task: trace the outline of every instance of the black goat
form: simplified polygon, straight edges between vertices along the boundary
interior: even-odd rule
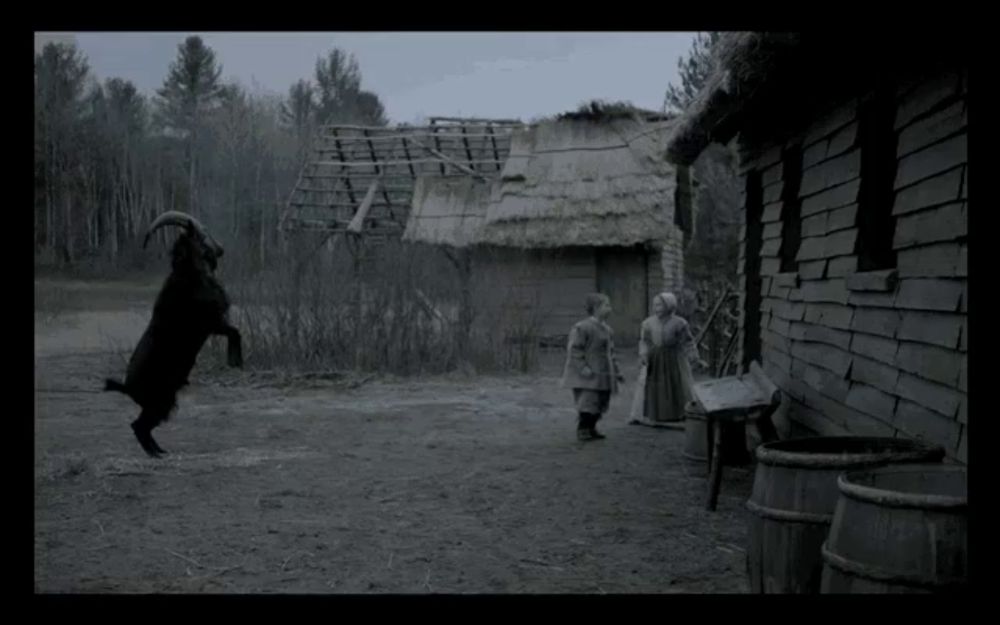
[[[176,393],[184,385],[200,350],[210,335],[223,335],[227,337],[228,365],[242,367],[241,333],[228,322],[229,300],[223,287],[213,274],[223,249],[195,218],[177,211],[168,211],[157,218],[150,226],[143,244],[145,248],[153,233],[163,226],[178,226],[184,229],[172,248],[172,269],[155,302],[152,318],[130,359],[124,383],[108,378],[104,389],[124,392],[143,409],[138,418],[131,424],[134,434],[147,454],[156,458],[165,452],[152,437],[151,430],[167,419],[176,405]]]

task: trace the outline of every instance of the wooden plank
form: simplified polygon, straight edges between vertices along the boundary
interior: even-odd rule
[[[860,307],[854,309],[853,318],[850,325],[850,330],[890,338],[894,338],[901,322],[900,312],[893,309],[876,309]]]
[[[796,321],[801,321],[805,313],[806,308],[804,304],[797,302],[792,302],[781,300],[770,299],[772,303],[771,308],[772,314],[787,320]]]
[[[333,134],[334,139],[337,150],[337,154],[340,161],[343,162],[346,160],[342,150],[342,145],[340,141],[338,130],[334,129]],[[350,179],[346,179],[344,182],[349,192],[349,198],[352,203],[356,203],[356,199]]]
[[[848,352],[852,337],[849,331],[837,329],[805,322],[789,322],[789,326],[788,335],[791,339],[808,342],[817,342],[832,345]]]
[[[808,323],[825,326],[833,328],[845,330],[850,328],[853,316],[856,312],[851,307],[834,304],[811,303],[806,305],[802,319]]]
[[[936,412],[947,418],[955,418],[964,395],[951,387],[921,378],[906,372],[900,372],[894,393],[899,396]]]
[[[743,412],[770,406],[771,400],[752,380],[744,380],[742,376],[728,376],[728,377],[700,382],[693,385],[693,394],[703,410],[710,414],[720,414],[730,412]]]
[[[793,288],[799,286],[799,277],[797,272],[786,272],[775,274],[773,277],[774,283],[780,286]]]
[[[819,259],[819,260],[808,262],[800,262],[798,266],[798,274],[802,280],[813,280],[822,279],[825,274],[827,263],[827,259]]]
[[[830,258],[833,257],[854,254],[858,235],[858,228],[852,228],[830,234],[825,237],[823,250],[826,257]]]
[[[777,284],[772,283],[768,293],[770,296],[779,298],[780,299],[791,299],[790,297],[792,289],[788,287],[781,286]]]
[[[892,421],[895,411],[896,397],[871,386],[861,383],[852,383],[845,401],[846,405],[859,411],[873,416],[885,421]]]
[[[766,257],[761,259],[760,276],[768,276],[776,274],[780,272],[780,267],[781,261],[777,258],[768,258]]]
[[[768,223],[779,222],[781,218],[782,202],[778,201],[765,205],[763,209],[761,221],[766,224]]]
[[[913,437],[941,445],[948,449],[953,449],[958,443],[962,425],[939,415],[910,401],[899,399],[893,420],[893,424],[903,432]]]
[[[782,181],[783,169],[783,164],[779,162],[763,170],[761,178],[762,186],[766,187],[772,184]]]
[[[782,222],[777,221],[770,223],[765,223],[763,228],[762,239],[766,241],[770,239],[780,239],[782,231]]]
[[[781,244],[781,238],[771,239],[765,241],[761,248],[760,255],[763,257],[778,257]]]
[[[895,305],[900,308],[915,310],[925,310],[949,312],[955,312],[960,309],[961,299],[964,283],[957,280],[931,279],[919,279],[913,278],[900,280],[900,286],[895,298]]]
[[[339,137],[343,145],[355,143],[365,144],[370,140],[378,144],[396,144],[404,140],[415,138],[419,140],[432,138],[435,134],[429,132],[402,132],[390,134],[373,134],[366,138],[364,135],[347,136],[343,135]],[[499,135],[492,135],[488,133],[469,133],[464,136],[468,139],[498,139],[510,141],[510,132]],[[460,129],[451,137],[447,136],[453,133],[442,133],[442,139],[458,142],[464,140]],[[330,136],[317,135],[321,142],[330,138]],[[371,132],[372,128],[367,130]]]
[[[796,260],[800,262],[817,260],[825,258],[825,245],[826,237],[809,237],[801,239],[799,248],[796,255]]]
[[[959,346],[961,332],[966,319],[964,315],[935,312],[903,311],[901,323],[896,335],[898,339],[940,346],[949,349],[955,349]]]
[[[895,184],[895,189],[901,189],[915,183],[968,162],[967,135],[963,133],[905,157],[898,162]]]
[[[894,365],[902,370],[935,382],[957,388],[962,355],[958,351],[945,349],[939,347],[906,341],[901,341]]]
[[[792,322],[788,320],[780,318],[781,317],[772,316],[768,325],[768,329],[782,337],[790,338],[790,326]]]
[[[963,426],[960,435],[959,443],[955,455],[956,460],[963,464],[967,464],[968,460],[967,454],[968,444],[968,435],[967,430],[968,428]]]
[[[807,197],[803,193],[799,193],[804,197],[801,204],[801,215],[806,216],[833,209],[857,203],[860,186],[860,177],[822,191]]]
[[[794,398],[789,405],[788,419],[797,426],[806,428],[815,435],[828,436],[845,436],[852,433],[844,426],[832,420],[822,412],[811,407]]]
[[[860,292],[850,292],[848,303],[853,306],[861,307],[880,308],[895,308],[895,303],[896,293]]]
[[[803,171],[800,189],[800,195],[806,197],[848,182],[860,176],[860,150],[856,149],[845,154]],[[803,207],[807,203],[803,202]]]
[[[793,341],[791,355],[795,358],[827,369],[842,378],[846,377],[850,367],[852,355],[831,345]]]
[[[839,130],[827,139],[821,140],[808,147],[803,151],[802,160],[802,168],[808,168],[842,154],[855,146],[858,126],[857,122],[853,122]]]
[[[894,292],[899,280],[897,269],[886,269],[882,270],[856,273],[849,274],[846,279],[846,285],[848,290],[857,291]]]
[[[386,161],[312,161],[313,165],[333,167],[352,168],[375,168],[377,174],[378,168],[391,166],[406,167],[423,164],[436,164],[441,161],[451,165],[466,174],[479,176],[481,175],[465,165],[470,164],[502,164],[502,162],[491,159],[482,159],[467,161],[459,161],[431,148],[420,146],[432,153],[437,159],[422,159],[418,158],[406,160]]]
[[[845,305],[848,304],[849,293],[846,287],[845,280],[838,278],[804,282],[800,288],[802,299],[806,302],[820,302],[837,303]]]
[[[378,179],[372,181],[361,204],[346,229],[350,232],[360,233],[362,229],[362,225],[372,205],[378,185]]]
[[[827,278],[844,278],[856,272],[858,261],[858,255],[848,255],[830,259],[827,268]]]
[[[768,204],[779,201],[781,199],[784,187],[784,182],[779,182],[763,188],[763,203]]]
[[[365,136],[369,138],[369,140],[367,144],[370,152],[371,160],[374,162],[379,160],[376,155],[375,149],[370,139],[369,131],[364,131]],[[388,209],[391,217],[395,219],[396,216],[393,213],[392,203],[388,191],[383,188],[383,193],[382,193],[385,203],[391,205]],[[378,181],[378,178],[371,184],[375,185]],[[411,172],[413,169],[412,165],[408,167]],[[406,202],[407,206],[409,203],[407,200]]]
[[[894,249],[898,249],[934,243],[950,241],[966,237],[967,233],[966,208],[964,203],[954,203],[903,216],[897,217],[893,243]]]
[[[850,383],[844,379],[820,367],[815,366],[808,363],[796,360],[793,364],[793,376],[801,380],[809,387],[822,395],[840,403],[844,403],[850,388]]]
[[[826,223],[826,232],[831,233],[857,227],[857,214],[858,204],[853,204],[832,210],[827,213],[828,217]]]
[[[827,228],[828,212],[823,212],[806,218],[801,221],[800,228],[801,236],[804,238],[808,237],[823,236],[827,233]],[[778,232],[780,236],[780,226]]]
[[[850,375],[850,380],[861,382],[879,389],[888,394],[897,394],[897,383],[901,372],[896,367],[855,354],[853,360]]]
[[[959,100],[942,110],[907,127],[900,133],[897,143],[897,152],[898,156],[904,156],[940,141],[965,129],[967,122],[965,101]]]
[[[790,340],[770,330],[765,329],[760,332],[762,343],[771,347],[777,351],[782,353],[791,354],[792,344]]]
[[[791,367],[791,360],[790,356],[777,350],[771,349],[768,346],[761,349],[764,362],[764,366],[770,377],[780,383],[780,379],[776,374],[772,367],[787,373]]]
[[[899,345],[897,341],[890,339],[865,334],[855,333],[852,340],[850,352],[874,359],[886,364],[900,368],[897,356]]]

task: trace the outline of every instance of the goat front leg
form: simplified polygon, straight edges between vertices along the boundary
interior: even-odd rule
[[[243,364],[241,333],[226,321],[223,321],[214,333],[227,337],[227,362],[230,367],[242,368]]]

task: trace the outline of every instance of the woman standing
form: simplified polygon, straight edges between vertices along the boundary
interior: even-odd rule
[[[657,294],[653,302],[653,315],[644,320],[641,325],[639,348],[641,369],[631,413],[631,423],[658,425],[681,422],[684,418],[684,407],[692,398],[693,378],[689,362],[696,362],[702,366],[707,366],[700,358],[687,321],[675,313],[677,306],[677,299],[671,292]]]
[[[606,438],[596,430],[596,423],[608,409],[610,396],[618,391],[618,385],[624,382],[614,349],[612,328],[605,321],[612,310],[610,300],[605,294],[596,293],[587,296],[586,309],[589,317],[575,324],[570,332],[567,350],[567,357],[561,386],[572,388],[575,406],[578,413],[577,439],[583,441]]]

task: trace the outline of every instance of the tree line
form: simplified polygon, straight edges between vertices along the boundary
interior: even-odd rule
[[[143,257],[136,248],[146,227],[157,214],[170,209],[191,213],[214,231],[222,233],[254,266],[264,266],[277,247],[277,218],[294,185],[317,125],[333,123],[387,125],[384,106],[376,94],[362,89],[362,76],[355,56],[336,48],[317,60],[313,77],[296,81],[284,96],[253,91],[238,83],[221,81],[222,67],[213,50],[195,35],[180,44],[161,87],[147,97],[129,80],[113,77],[100,82],[92,75],[87,59],[73,44],[49,42],[35,56],[35,222],[35,253],[39,263],[72,266],[83,261],[103,261],[114,267],[141,266]]]

